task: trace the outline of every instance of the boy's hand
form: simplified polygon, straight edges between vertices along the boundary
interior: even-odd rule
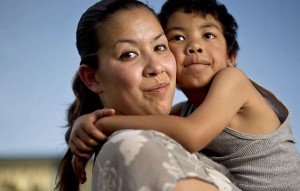
[[[72,130],[69,141],[69,146],[72,152],[72,153],[78,157],[88,159],[92,156],[94,148],[98,146],[100,141],[101,142],[102,142],[106,140],[107,136],[105,135],[94,126],[94,122],[98,119],[102,117],[114,115],[115,114],[115,110],[111,109],[103,109],[99,110],[96,110],[96,111],[89,114],[83,115],[78,118],[75,122],[72,128]]]
[[[69,141],[69,145],[70,149],[73,153],[72,164],[74,171],[82,184],[86,181],[86,177],[85,168],[88,161],[91,157],[93,153],[95,147],[102,143],[101,142],[105,141],[107,137],[93,125],[100,117],[110,116],[115,114],[115,109],[101,109],[96,111],[89,114],[83,115],[76,120],[73,126]]]
[[[84,184],[86,181],[87,180],[86,175],[85,168],[88,162],[88,159],[80,158],[76,157],[78,156],[73,155],[72,162],[73,169],[81,184]]]

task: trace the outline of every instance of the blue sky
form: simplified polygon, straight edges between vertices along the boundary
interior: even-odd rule
[[[63,153],[66,147],[64,141],[66,110],[74,98],[71,89],[71,82],[79,63],[79,58],[75,45],[75,34],[77,23],[82,13],[97,0],[55,0],[51,1],[41,0],[0,0],[0,7],[0,124],[0,157],[22,157],[55,156]],[[300,0],[251,0],[247,1],[235,0],[221,0],[236,19],[239,24],[238,40],[241,48],[238,59],[238,66],[252,79],[272,91],[290,109],[292,129],[297,142],[297,147],[300,151],[300,103],[299,99],[300,67],[300,54],[299,50],[300,40],[300,24],[298,20],[300,16]],[[158,0],[148,0],[148,4],[158,10],[164,1]],[[174,103],[185,100],[184,96],[177,91]]]

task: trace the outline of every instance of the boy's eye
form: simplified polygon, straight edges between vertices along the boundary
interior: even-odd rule
[[[182,41],[186,39],[182,36],[180,35],[178,35],[174,37],[174,40],[178,41]]]
[[[170,40],[171,41],[181,41],[185,40],[185,37],[181,35],[177,35],[173,36]]]
[[[206,33],[202,36],[206,39],[214,39],[216,36],[214,34],[210,33]]]
[[[129,52],[125,52],[121,54],[120,59],[121,60],[125,60],[123,61],[129,60],[137,56],[138,54],[136,52],[128,51]]]
[[[159,44],[161,45],[158,45],[154,47],[154,51],[163,51],[167,49],[167,46],[163,44]]]

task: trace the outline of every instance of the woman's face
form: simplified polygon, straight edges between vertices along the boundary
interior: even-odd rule
[[[151,114],[169,114],[175,90],[176,66],[173,54],[170,52],[167,39],[159,23],[153,14],[148,10],[144,8],[132,8],[134,9],[120,11],[114,14],[105,25],[105,30],[101,32],[102,45],[98,53],[99,67],[95,74],[95,78],[102,90],[99,94],[105,107],[114,108],[117,113],[128,115]]]

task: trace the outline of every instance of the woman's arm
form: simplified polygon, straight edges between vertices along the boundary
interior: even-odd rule
[[[132,116],[113,116],[102,118],[95,123],[98,129],[107,135],[121,129],[143,129],[147,130],[150,129],[159,131],[169,136],[178,142],[184,147],[191,152],[195,152],[200,150],[209,144],[216,136],[220,134],[242,107],[247,103],[248,97],[247,88],[249,88],[251,84],[246,75],[238,69],[234,68],[226,68],[218,73],[213,81],[210,89],[203,103],[189,116],[185,118],[177,116],[165,115]]]

